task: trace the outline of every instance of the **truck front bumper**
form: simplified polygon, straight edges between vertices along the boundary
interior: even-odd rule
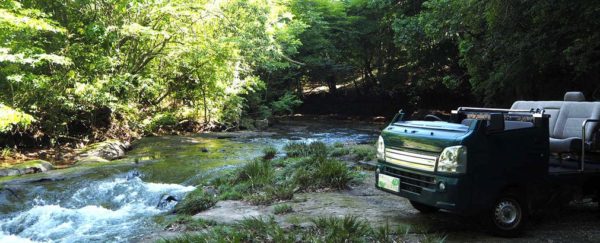
[[[474,210],[470,206],[471,201],[470,184],[467,177],[463,175],[441,175],[430,172],[425,172],[389,164],[390,163],[380,162],[376,173],[376,188],[411,200],[459,214],[467,214]],[[391,189],[383,187],[379,180],[379,174],[390,176],[399,179],[399,185]]]

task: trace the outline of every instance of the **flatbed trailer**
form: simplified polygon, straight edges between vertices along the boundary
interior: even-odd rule
[[[565,101],[533,102],[516,102],[511,109],[499,109],[462,107],[454,111],[450,121],[444,121],[434,116],[428,116],[429,121],[404,121],[404,115],[401,111],[382,132],[378,142],[378,167],[376,175],[376,188],[407,198],[415,208],[423,213],[434,212],[441,209],[462,215],[481,215],[493,234],[504,236],[516,236],[520,234],[529,215],[535,212],[556,208],[575,199],[590,198],[597,201],[600,193],[600,133],[596,124],[600,118],[600,102]]]

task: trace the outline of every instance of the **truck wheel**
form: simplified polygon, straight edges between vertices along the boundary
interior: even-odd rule
[[[519,198],[513,194],[505,194],[496,201],[491,209],[488,213],[489,227],[493,234],[503,237],[514,237],[518,236],[522,233],[523,227],[527,217],[526,209]]]
[[[439,211],[439,209],[431,206],[414,201],[411,200],[410,202],[413,208],[417,209],[419,212],[424,214],[435,213],[435,212]]]

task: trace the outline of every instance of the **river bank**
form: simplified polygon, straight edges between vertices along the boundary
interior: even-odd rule
[[[81,143],[68,143],[62,146],[13,149],[4,149],[0,158],[0,177],[7,176],[15,176],[43,172],[54,169],[64,169],[84,163],[105,162],[125,157],[125,152],[131,149],[131,144],[145,137],[170,136],[189,136],[200,135],[204,137],[225,139],[240,139],[254,137],[265,137],[291,132],[306,133],[316,123],[326,121],[344,126],[349,125],[375,132],[379,130],[387,119],[383,117],[353,117],[334,115],[305,115],[297,114],[292,116],[277,117],[265,122],[265,126],[253,127],[260,130],[238,130],[230,131],[226,128],[215,124],[202,126],[196,124],[192,126],[181,126],[164,129],[157,133],[150,133],[143,136],[133,130],[131,134],[119,136],[122,138],[106,138],[96,142],[85,145]]]

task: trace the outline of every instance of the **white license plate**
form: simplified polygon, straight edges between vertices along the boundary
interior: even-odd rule
[[[387,189],[393,191],[398,192],[399,190],[400,179],[395,177],[390,176],[383,174],[379,174],[378,177],[378,186],[381,188]]]

